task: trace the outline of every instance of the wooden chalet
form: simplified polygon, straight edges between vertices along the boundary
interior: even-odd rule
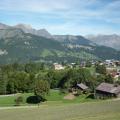
[[[88,90],[88,86],[84,85],[86,84],[81,83],[79,84],[77,84],[76,87],[82,91],[87,91]]]
[[[72,89],[73,94],[77,94],[76,95],[81,93],[85,93],[89,90],[88,86],[84,85],[86,84],[81,83],[80,84],[76,84]]]
[[[96,89],[96,93],[95,94],[96,98],[104,99],[107,98],[116,97],[120,97],[120,86],[112,84],[106,83],[101,83]]]

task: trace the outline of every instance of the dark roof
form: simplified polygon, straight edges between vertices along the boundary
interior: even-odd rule
[[[115,94],[120,93],[120,86],[116,86],[113,84],[106,83],[102,83],[95,89],[97,90],[110,93],[114,93]]]
[[[88,89],[88,86],[84,85],[86,84],[81,83],[76,85],[78,86],[76,87],[78,87],[84,90]]]

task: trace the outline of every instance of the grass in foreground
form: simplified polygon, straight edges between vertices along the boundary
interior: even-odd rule
[[[69,104],[64,104],[64,103],[58,106],[56,105],[40,105],[38,109],[38,107],[28,108],[21,108],[5,109],[6,110],[2,109],[0,111],[0,119],[3,120],[120,120],[120,101],[104,101],[100,102],[94,102],[74,104],[75,103]]]

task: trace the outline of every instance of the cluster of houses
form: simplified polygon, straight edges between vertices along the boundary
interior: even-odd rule
[[[108,74],[112,74],[110,75],[117,81],[119,79],[120,75],[120,61],[114,60],[106,60],[102,62],[99,62],[100,65],[105,65],[106,66],[106,70]],[[62,70],[66,68],[66,66],[61,65],[63,64],[54,63],[53,66],[54,64],[54,69],[57,70]],[[84,61],[82,61],[79,66],[81,67],[85,67],[86,66],[86,62]],[[72,63],[68,65],[71,69],[72,68],[76,66],[76,63]],[[94,64],[98,63],[98,61],[94,62],[95,61],[90,61],[91,63],[91,65],[96,65]],[[119,69],[118,67],[119,65]]]
[[[105,82],[102,83],[95,88],[95,93],[94,94],[96,99],[102,99],[109,98],[120,97],[120,85],[116,85],[108,83],[103,83]],[[82,83],[78,84],[77,84],[75,88],[73,89],[75,90],[72,92],[76,93],[74,92],[76,89],[78,91],[79,90],[84,93],[88,92],[90,90],[89,87]]]
[[[103,61],[90,61],[88,62],[92,64],[90,65],[96,65],[94,64],[99,63],[100,65],[104,65],[108,68],[117,68],[115,67],[120,66],[120,61],[116,60],[107,60]],[[59,69],[57,70],[63,69],[66,67],[62,65],[57,63],[52,64],[54,65],[55,69]],[[79,64],[80,67],[85,67],[88,61],[81,61]],[[75,63],[70,63],[69,66],[71,67],[73,67],[77,64]]]
[[[103,63],[108,67],[115,67],[120,66],[120,61],[116,60],[105,60]]]

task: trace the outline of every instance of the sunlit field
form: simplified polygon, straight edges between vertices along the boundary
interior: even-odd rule
[[[93,102],[85,103],[77,104],[79,103],[67,104],[53,105],[45,104],[45,105],[43,104],[38,107],[38,106],[31,107],[25,108],[19,107],[15,108],[1,109],[0,112],[0,120],[120,120],[120,101],[102,101],[100,102]]]

